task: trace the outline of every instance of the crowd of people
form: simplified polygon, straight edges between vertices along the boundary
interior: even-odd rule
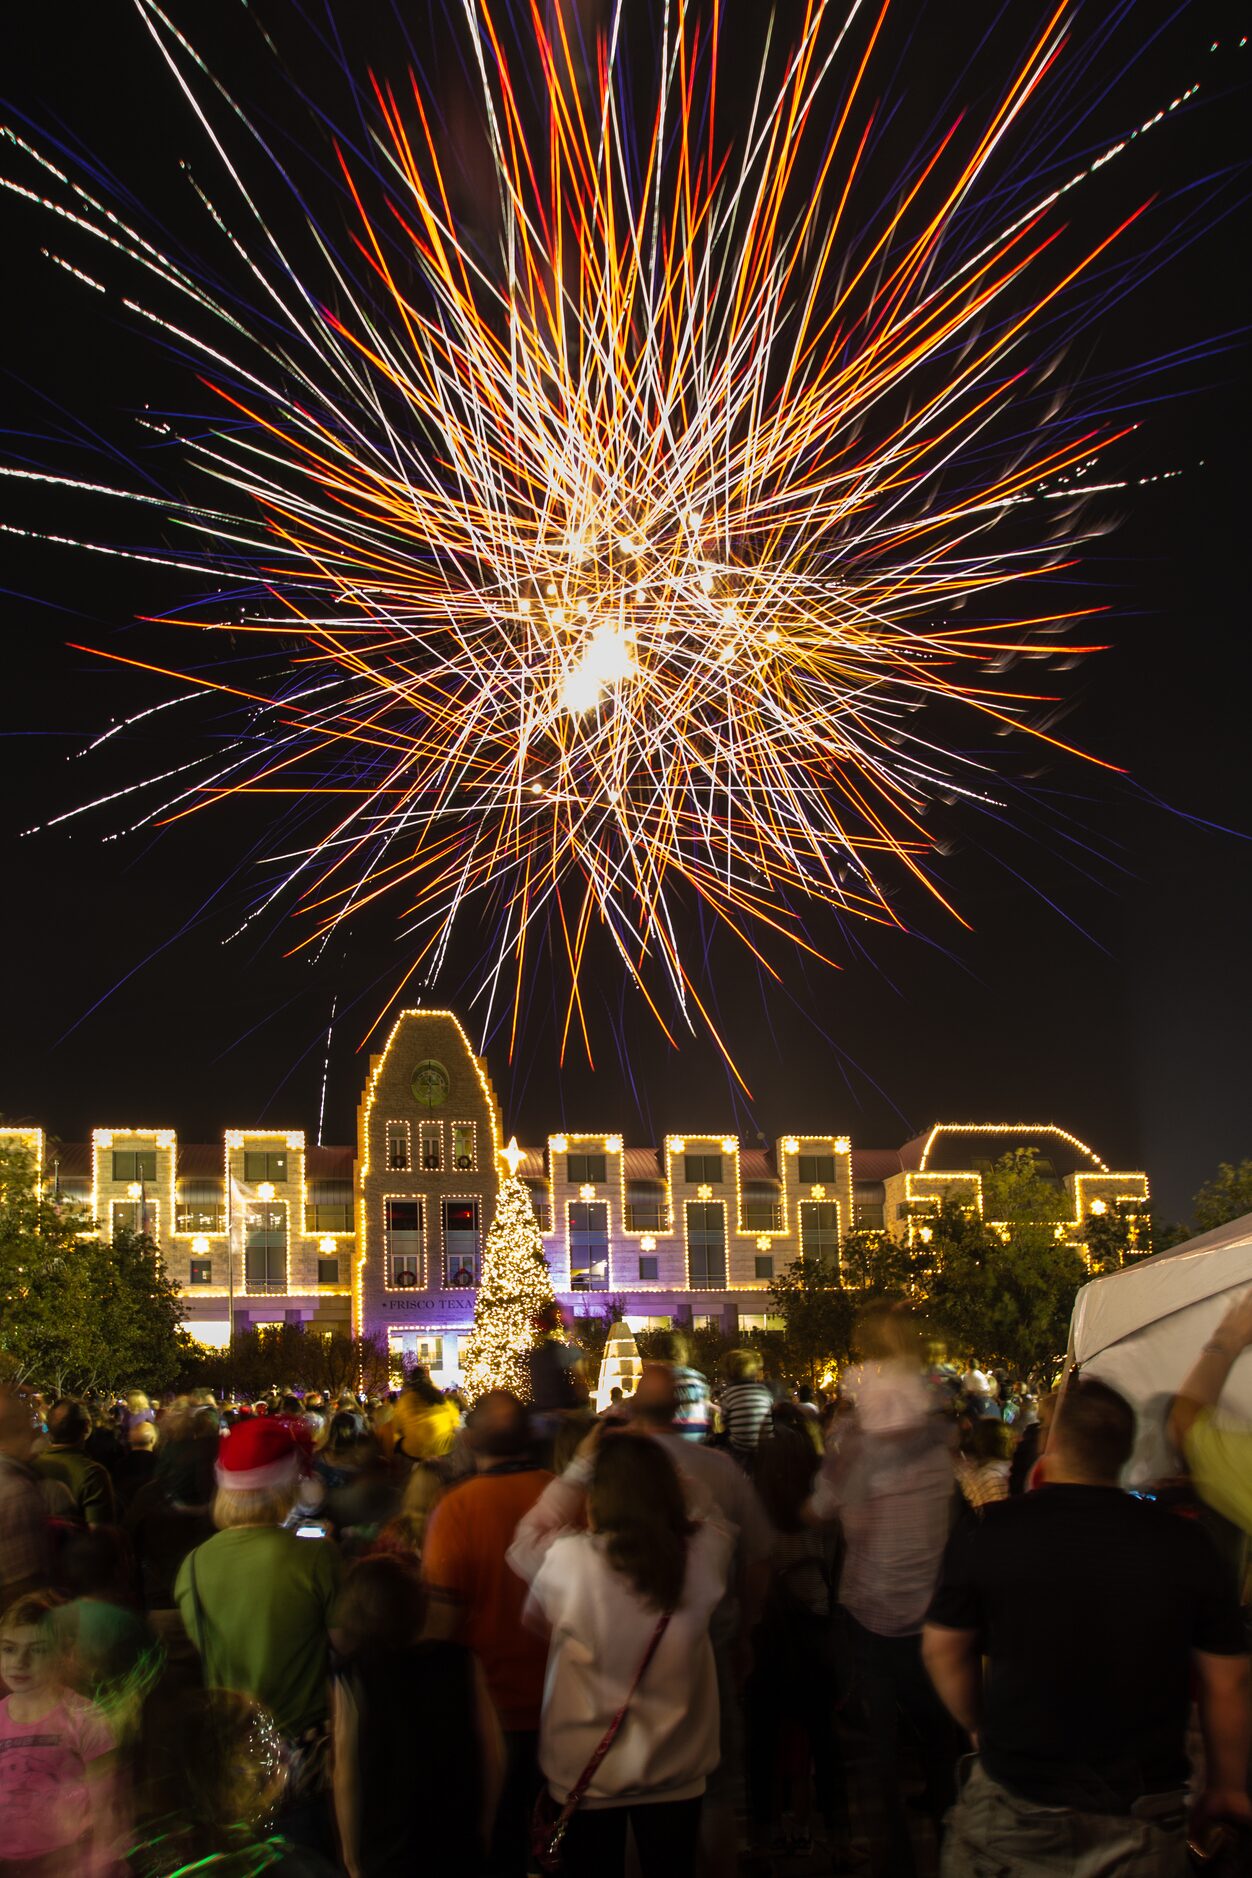
[[[534,1356],[531,1401],[493,1390],[468,1406],[417,1370],[386,1400],[277,1393],[249,1404],[193,1395],[89,1402],[0,1391],[0,1873],[35,1878],[168,1878],[187,1869],[385,1878],[425,1869],[510,1878],[537,1872],[658,1878],[853,1870],[908,1875],[936,1858],[944,1874],[1182,1874],[1190,1839],[1231,1869],[1252,1869],[1246,1562],[1252,1526],[1252,1432],[1222,1422],[1221,1387],[1252,1336],[1252,1295],[1206,1344],[1170,1412],[1179,1476],[1149,1496],[1118,1485],[1135,1437],[1134,1411],[1111,1388],[1079,1377],[1058,1390],[986,1368],[934,1365],[908,1307],[877,1306],[858,1327],[858,1360],[829,1392],[769,1377],[757,1350],[734,1351],[712,1385],[692,1363],[681,1331],[653,1339],[637,1388],[594,1413],[575,1350],[549,1321]]]

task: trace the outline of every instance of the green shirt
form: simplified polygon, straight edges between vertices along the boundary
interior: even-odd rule
[[[1218,1424],[1210,1407],[1199,1412],[1184,1442],[1185,1457],[1197,1492],[1202,1499],[1247,1534],[1252,1534],[1252,1429]]]
[[[202,1656],[206,1686],[247,1692],[269,1711],[279,1730],[292,1738],[323,1719],[327,1711],[328,1625],[341,1574],[338,1550],[330,1539],[302,1539],[287,1529],[268,1527],[230,1528],[217,1533],[187,1556],[178,1572],[174,1594],[186,1631]]]
[[[111,1479],[106,1469],[79,1448],[51,1447],[34,1456],[33,1468],[43,1478],[63,1484],[73,1497],[78,1514],[89,1527],[112,1524],[115,1518],[115,1499]]]

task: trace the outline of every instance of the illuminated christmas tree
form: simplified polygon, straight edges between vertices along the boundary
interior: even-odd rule
[[[516,1176],[520,1155],[515,1138],[502,1155],[510,1171],[500,1187],[494,1217],[487,1237],[473,1325],[463,1356],[463,1390],[471,1400],[493,1388],[509,1389],[524,1400],[530,1396],[529,1355],[544,1336],[535,1321],[554,1301],[554,1292],[528,1187]]]

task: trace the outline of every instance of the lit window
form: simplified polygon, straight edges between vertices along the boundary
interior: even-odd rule
[[[244,1180],[250,1183],[283,1183],[288,1179],[288,1156],[286,1151],[276,1151],[246,1150],[244,1156]]]
[[[443,1201],[442,1213],[445,1260],[445,1285],[459,1289],[470,1289],[478,1283],[479,1241],[479,1202],[470,1198]]]
[[[402,1123],[389,1123],[387,1127],[386,1146],[386,1158],[387,1170],[391,1172],[408,1172],[410,1167],[410,1139],[408,1127]]]
[[[424,1250],[421,1200],[388,1198],[384,1203],[387,1282],[394,1288],[415,1289],[420,1283],[422,1255]]]
[[[468,1172],[474,1170],[474,1130],[472,1124],[453,1123],[451,1131],[452,1143],[452,1164],[457,1171]]]
[[[421,1168],[424,1173],[437,1173],[442,1171],[443,1163],[442,1136],[442,1124],[437,1121],[425,1121],[420,1124],[420,1144]]]
[[[686,1208],[689,1274],[689,1282],[693,1289],[723,1289],[726,1284],[725,1216],[722,1203],[692,1202]]]
[[[157,1156],[154,1148],[139,1150],[114,1150],[112,1154],[112,1179],[116,1182],[155,1181]]]
[[[567,1157],[567,1180],[571,1185],[602,1184],[607,1180],[607,1163],[605,1154],[587,1153],[570,1153]]]
[[[839,1248],[839,1224],[837,1204],[832,1202],[802,1202],[799,1206],[801,1251],[804,1258],[816,1260],[833,1270],[837,1267]]]
[[[212,1283],[212,1260],[207,1258],[191,1258],[189,1268],[189,1280],[192,1285],[207,1285]]]
[[[609,1285],[608,1209],[605,1202],[581,1201],[569,1203],[570,1284],[573,1291],[607,1290]]]
[[[250,1293],[281,1292],[286,1291],[287,1211],[284,1202],[248,1207],[245,1220],[245,1287]]]

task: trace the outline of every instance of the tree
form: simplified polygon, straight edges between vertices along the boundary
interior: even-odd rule
[[[1065,1350],[1074,1295],[1088,1275],[1078,1252],[1047,1223],[1020,1219],[995,1226],[982,1218],[975,1207],[955,1198],[946,1199],[928,1222],[933,1270],[927,1287],[933,1317],[964,1354],[979,1354],[1025,1373],[1059,1357]]]
[[[58,1394],[134,1386],[159,1390],[175,1379],[184,1364],[191,1343],[183,1329],[180,1287],[164,1272],[157,1245],[150,1237],[122,1230],[110,1240],[94,1235],[92,1218],[81,1206],[54,1204],[41,1186],[33,1154],[20,1146],[0,1143],[0,1362],[10,1377]]]
[[[1236,1164],[1225,1162],[1220,1164],[1215,1175],[1199,1189],[1193,1200],[1194,1215],[1197,1232],[1204,1233],[1252,1212],[1252,1158],[1245,1158]]]
[[[1094,1275],[1104,1275],[1152,1251],[1150,1221],[1145,1209],[1124,1205],[1109,1205],[1103,1213],[1089,1212],[1080,1227],[1080,1237],[1086,1248],[1090,1272]]]
[[[982,1169],[982,1211],[984,1218],[999,1222],[1038,1223],[1071,1218],[1068,1194],[1045,1166],[1038,1150],[1031,1145],[1013,1149]]]
[[[856,1228],[843,1237],[840,1252],[842,1269],[857,1290],[866,1294],[865,1301],[884,1295],[915,1295],[923,1287],[926,1266],[929,1262],[924,1242],[896,1239],[884,1229]]]
[[[333,1398],[346,1391],[380,1395],[390,1386],[390,1360],[384,1339],[379,1335],[354,1337],[346,1331],[323,1331],[314,1325],[301,1323],[255,1327],[236,1334],[229,1349],[193,1345],[180,1377],[182,1385],[207,1387],[218,1393],[255,1399],[273,1389],[303,1391],[319,1390]]]
[[[819,1259],[802,1256],[777,1275],[770,1286],[770,1297],[784,1322],[786,1360],[793,1373],[805,1376],[815,1386],[829,1363],[844,1359],[849,1351],[856,1306],[828,1264]]]
[[[471,1400],[492,1388],[510,1389],[525,1401],[530,1395],[529,1355],[542,1338],[534,1320],[554,1302],[554,1292],[528,1188],[514,1173],[502,1182],[486,1243],[473,1325],[463,1356],[464,1389]]]

